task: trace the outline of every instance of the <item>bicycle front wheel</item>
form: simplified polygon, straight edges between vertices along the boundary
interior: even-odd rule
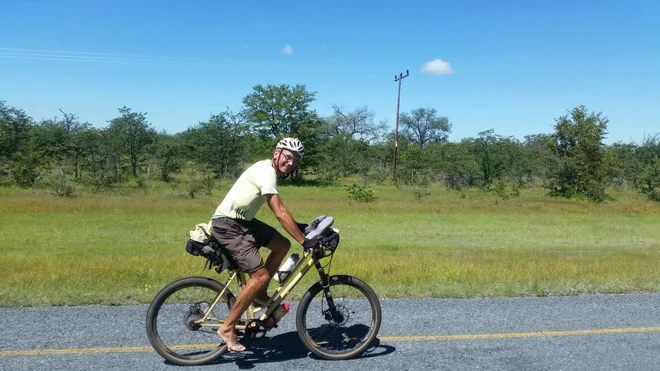
[[[342,275],[329,277],[329,286],[325,291],[321,283],[317,283],[308,290],[302,298],[297,311],[296,320],[298,334],[301,340],[308,349],[321,358],[333,360],[339,360],[353,358],[367,349],[376,337],[381,323],[381,307],[376,293],[364,282],[354,277]]]
[[[215,360],[227,351],[227,346],[222,342],[217,333],[221,320],[226,318],[235,301],[233,294],[228,289],[218,298],[225,288],[221,283],[206,277],[188,277],[173,282],[161,290],[156,296],[148,309],[146,327],[148,338],[156,352],[168,361],[181,365],[201,365]],[[205,319],[203,316],[209,312]]]

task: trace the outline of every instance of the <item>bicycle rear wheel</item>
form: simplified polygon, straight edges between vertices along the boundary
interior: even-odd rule
[[[230,291],[226,290],[205,321],[200,322],[204,314],[214,302],[225,286],[215,280],[205,277],[188,277],[173,282],[161,290],[152,301],[147,313],[146,327],[148,338],[155,351],[165,359],[179,365],[198,365],[210,362],[218,358],[227,351],[227,347],[221,340],[217,334],[220,320],[226,318],[235,301],[234,295]]]
[[[327,295],[319,282],[309,289],[302,298],[297,311],[296,320],[297,329],[300,339],[309,350],[323,359],[337,360],[347,359],[357,356],[368,348],[376,337],[381,323],[381,310],[380,303],[376,294],[366,283],[354,277],[342,275],[329,277],[329,284]]]

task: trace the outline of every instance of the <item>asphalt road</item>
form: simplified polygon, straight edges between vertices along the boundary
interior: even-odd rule
[[[660,294],[638,294],[532,298],[382,300],[383,322],[377,343],[369,353],[355,359],[344,361],[324,361],[311,356],[298,339],[294,324],[295,302],[292,310],[266,339],[251,345],[246,353],[240,355],[228,354],[216,364],[195,367],[194,370],[274,369],[287,370],[329,369],[350,370],[575,370],[660,370]],[[144,324],[147,306],[85,306],[75,307],[0,308],[0,370],[176,370],[181,368],[166,362],[152,350],[146,337]]]

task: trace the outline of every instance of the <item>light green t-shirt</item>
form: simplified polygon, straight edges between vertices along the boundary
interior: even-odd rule
[[[275,169],[272,167],[271,160],[263,160],[255,163],[243,172],[217,208],[212,219],[223,217],[228,217],[237,219],[252,220],[266,200],[265,194],[278,194],[277,187],[277,177]]]

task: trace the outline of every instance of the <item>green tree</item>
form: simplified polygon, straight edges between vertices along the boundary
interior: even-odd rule
[[[424,185],[430,181],[432,164],[432,160],[428,148],[421,148],[417,142],[400,147],[400,162],[398,181],[405,184]]]
[[[356,108],[350,111],[336,104],[332,104],[333,114],[323,119],[313,152],[317,155],[314,162],[314,169],[320,180],[326,183],[331,183],[341,177],[353,175],[380,178],[379,174],[381,169],[378,157],[374,152],[371,143],[378,142],[385,130],[385,121],[376,122],[374,111],[365,106]]]
[[[315,113],[309,110],[309,104],[315,100],[315,92],[309,92],[304,85],[298,84],[292,87],[286,84],[278,85],[257,85],[253,87],[253,92],[242,99],[246,109],[246,117],[249,122],[254,123],[255,131],[266,138],[280,138],[284,136],[299,134],[302,128],[310,121],[316,119]]]
[[[16,184],[21,187],[26,188],[32,187],[36,184],[41,172],[46,165],[42,155],[31,148],[26,148],[12,155],[13,159],[10,166],[10,172],[13,179]]]
[[[80,143],[83,155],[80,162],[81,174],[84,172],[88,175],[80,178],[85,182],[91,185],[94,191],[111,188],[120,182],[123,174],[122,172],[120,146],[119,139],[107,129],[102,129],[90,128],[77,133],[77,139]]]
[[[64,126],[60,121],[49,119],[44,120],[33,126],[29,132],[27,144],[33,150],[48,161],[53,161],[60,162],[64,161],[67,155],[67,134]]]
[[[27,144],[43,161],[52,165],[56,163],[62,167],[68,168],[73,171],[74,178],[79,178],[80,166],[80,161],[84,154],[82,151],[83,145],[80,138],[80,133],[90,128],[91,124],[80,122],[77,115],[68,113],[61,110],[63,118],[56,117],[51,119],[46,119],[32,126],[29,132]]]
[[[63,116],[61,121],[64,127],[66,134],[66,141],[65,145],[66,151],[66,155],[74,170],[74,178],[78,179],[80,176],[80,163],[83,156],[85,155],[83,151],[82,133],[91,129],[91,124],[87,122],[81,122],[76,114],[67,113],[60,109]]]
[[[521,176],[525,178],[526,182],[535,185],[537,181],[545,179],[549,166],[554,156],[551,151],[550,146],[552,139],[551,134],[534,134],[525,136],[522,144],[523,152],[521,160]]]
[[[319,163],[317,167],[317,172],[324,182],[332,182],[339,178],[354,175],[368,176],[369,171],[376,165],[374,158],[371,154],[370,147],[366,140],[348,140],[342,136],[338,135],[329,139],[322,144],[316,147],[319,154]]]
[[[138,175],[137,171],[139,166],[146,158],[148,146],[152,144],[156,136],[156,132],[147,121],[145,113],[130,112],[133,111],[125,106],[119,109],[121,116],[111,120],[108,129],[110,134],[116,137],[121,148],[122,154],[127,155],[129,158],[131,171],[134,177]]]
[[[182,151],[182,140],[179,135],[169,135],[163,132],[157,135],[155,142],[155,158],[158,164],[160,179],[165,182],[170,182],[172,179],[172,175],[180,170],[182,166],[182,161],[181,157]]]
[[[601,202],[606,199],[605,186],[608,181],[606,169],[604,165],[605,149],[603,142],[606,134],[608,119],[600,113],[591,113],[582,105],[571,110],[569,115],[565,115],[556,119],[555,130],[552,136],[551,150],[558,160],[553,166],[546,186],[552,195],[567,197],[582,197],[595,202]]]
[[[653,136],[646,137],[641,145],[635,149],[635,158],[633,170],[635,175],[633,178],[633,184],[636,189],[647,195],[649,199],[656,201],[660,201],[660,133]]]
[[[336,104],[332,104],[333,113],[330,117],[326,118],[327,128],[326,132],[328,137],[333,137],[338,136],[348,141],[356,139],[361,139],[366,141],[367,143],[377,141],[384,134],[386,126],[386,121],[376,122],[374,111],[365,106],[355,108],[351,112]]]
[[[297,180],[302,178],[302,173],[307,169],[318,165],[320,155],[315,149],[321,142],[321,133],[324,123],[314,110],[309,109],[309,104],[315,100],[315,92],[309,92],[304,85],[300,84],[293,86],[285,85],[267,85],[267,86],[257,85],[253,88],[253,92],[243,98],[247,121],[253,125],[254,130],[262,140],[265,153],[270,153],[279,139],[286,136],[294,136],[300,139],[305,147],[305,157],[293,174],[293,178]]]
[[[497,180],[503,180],[507,177],[518,182],[522,175],[522,157],[523,153],[522,146],[514,139],[510,137],[504,137],[495,133],[493,129],[485,131],[480,132],[478,137],[466,139],[465,142],[469,143],[476,158],[479,163],[481,172],[483,185],[488,188]]]
[[[638,168],[638,159],[635,157],[636,145],[632,143],[626,143],[618,142],[605,147],[604,164],[608,178],[612,178],[614,186],[624,186],[628,184],[632,185]]]
[[[10,160],[14,154],[18,152],[27,140],[29,130],[32,125],[32,119],[22,110],[7,105],[5,101],[0,101],[0,166],[6,165]]]
[[[429,142],[445,142],[451,130],[451,125],[449,121],[446,117],[439,117],[436,109],[432,108],[418,108],[410,111],[410,113],[403,113],[400,117],[400,123],[409,136],[415,139],[416,143],[423,149]]]
[[[247,141],[245,137],[248,128],[245,122],[240,118],[235,116],[229,110],[210,117],[208,121],[202,122],[196,127],[188,129],[183,135],[186,145],[186,150],[189,158],[201,165],[213,173],[216,178],[220,178],[226,175],[235,175],[240,169],[241,164],[248,154],[246,145]]]
[[[480,166],[479,161],[475,155],[471,145],[469,141],[465,140],[459,143],[452,142],[442,143],[440,147],[441,161],[441,172],[446,187],[452,189],[459,190],[466,187],[470,187],[475,185],[480,175]]]

